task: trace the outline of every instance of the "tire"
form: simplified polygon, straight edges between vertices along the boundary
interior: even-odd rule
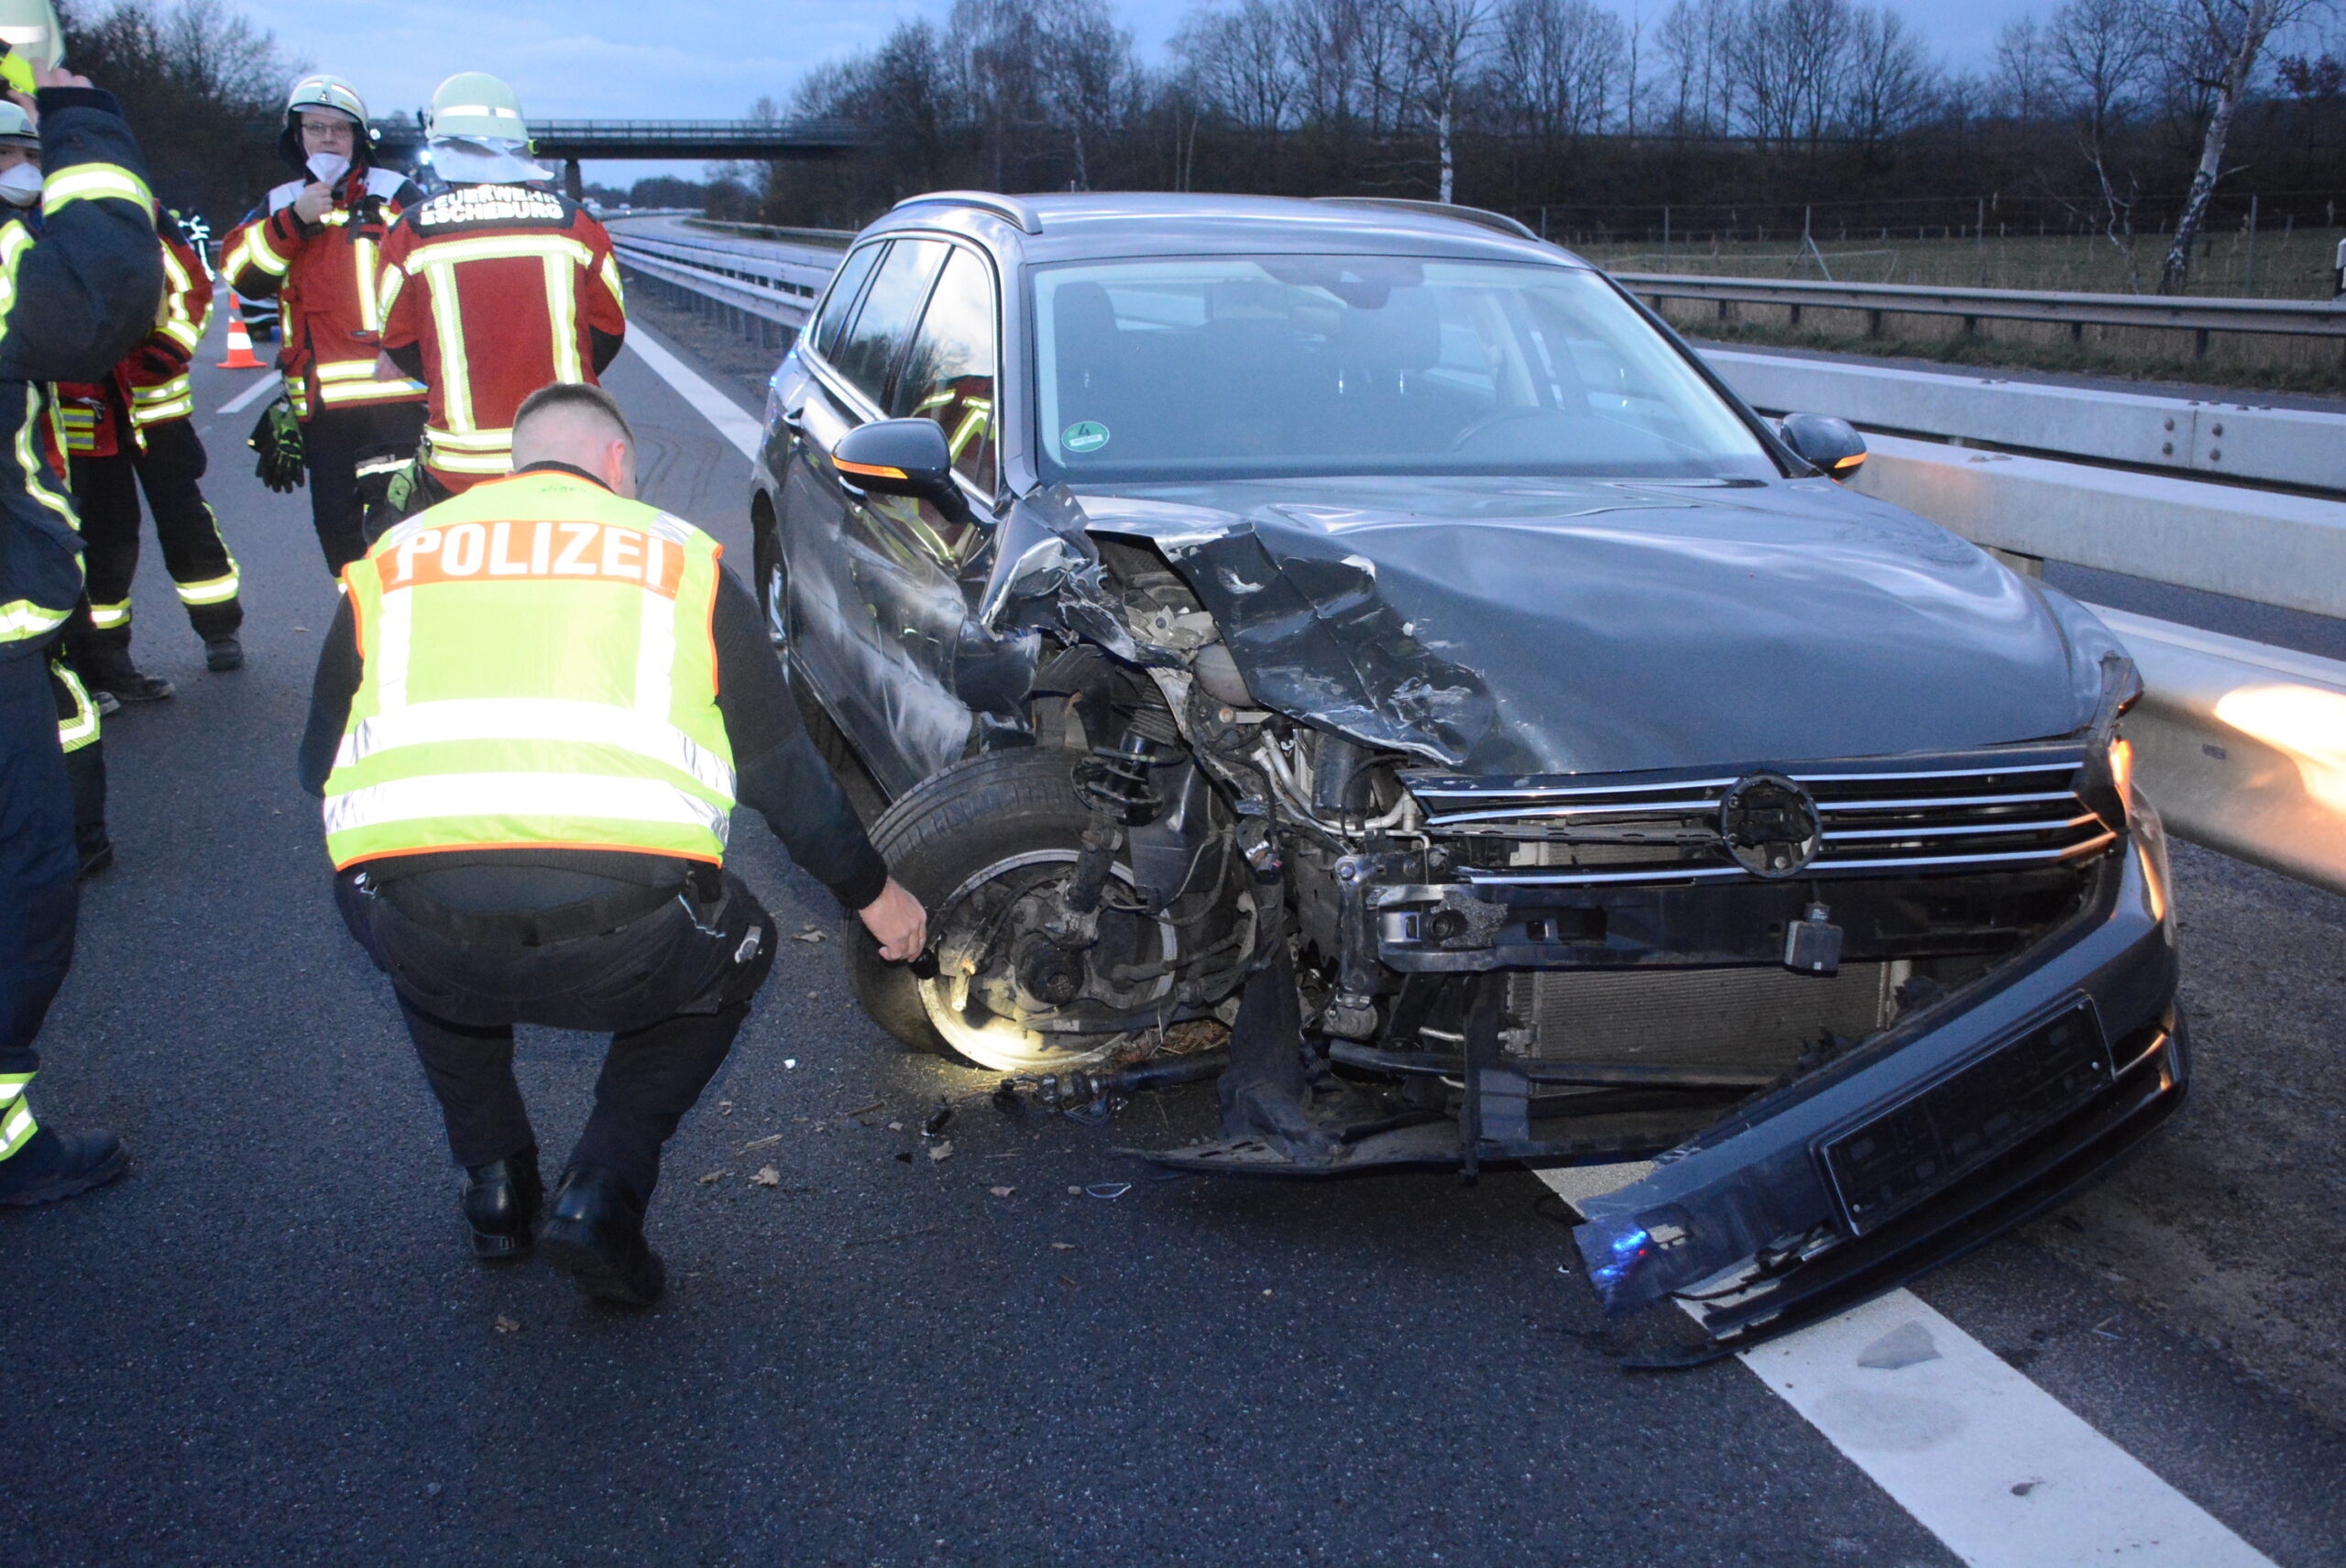
[[[1004,890],[1054,886],[1072,862],[1093,819],[1072,785],[1076,753],[1061,749],[1025,748],[981,755],[947,769],[907,792],[877,822],[872,837],[894,875],[930,911],[932,945],[948,951],[957,934],[978,928],[1003,932],[1048,894],[1014,895]],[[884,962],[860,921],[850,916],[842,941],[857,995],[872,1019],[907,1047],[1002,1072],[1061,1071],[1102,1062],[1127,1047],[1130,1033],[1044,1036],[967,1003],[981,981],[1002,986],[1008,965],[990,963],[985,974],[961,987],[965,1006],[957,1013],[951,975],[922,981],[906,966]],[[1173,927],[1149,916],[1103,909],[1100,954],[1127,949],[1145,959],[1162,959],[1178,952]],[[988,916],[989,903],[1010,913]]]

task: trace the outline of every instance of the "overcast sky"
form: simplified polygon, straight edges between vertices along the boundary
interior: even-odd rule
[[[904,16],[945,16],[952,0],[242,0],[255,22],[272,30],[291,55],[352,79],[378,115],[420,107],[444,76],[459,70],[486,70],[512,83],[527,115],[541,117],[729,118],[741,115],[762,93],[782,100],[808,65],[875,43]],[[1998,27],[2008,19],[2048,7],[2052,0],[1891,0],[1946,58],[1967,64],[1983,56]],[[1189,8],[1185,0],[1116,1],[1146,60],[1161,61],[1163,44]],[[624,186],[652,165],[589,165],[588,177]],[[1638,0],[1644,16],[1658,16],[1669,0]],[[1632,0],[1604,0],[1628,17]]]

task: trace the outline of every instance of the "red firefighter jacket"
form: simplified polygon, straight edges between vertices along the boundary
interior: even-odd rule
[[[378,371],[379,314],[376,292],[384,239],[401,214],[422,198],[414,183],[394,170],[354,167],[335,189],[334,205],[314,226],[304,222],[291,207],[306,185],[298,179],[273,189],[262,205],[233,230],[225,241],[221,276],[229,288],[247,298],[279,298],[282,343],[278,358],[297,417],[306,420],[322,409],[359,404],[421,400],[424,390],[417,382]]]
[[[126,431],[143,446],[146,428],[192,414],[190,360],[207,330],[214,294],[211,275],[171,214],[159,213],[157,225],[165,281],[152,332],[102,383],[60,383],[56,387],[66,452],[75,455],[106,456],[120,452]]]
[[[514,412],[530,394],[554,381],[593,383],[618,351],[626,328],[622,289],[608,233],[583,207],[559,194],[520,184],[455,185],[407,213],[386,242],[381,288],[384,351],[431,389],[423,455],[433,476],[455,492],[510,469]]]

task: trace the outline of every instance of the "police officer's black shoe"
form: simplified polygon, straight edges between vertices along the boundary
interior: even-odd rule
[[[127,1170],[127,1151],[113,1133],[95,1128],[64,1134],[42,1125],[12,1157],[0,1162],[0,1206],[33,1206],[68,1199],[114,1181]]]
[[[235,635],[224,635],[204,638],[203,642],[207,669],[214,673],[223,673],[241,668],[246,661],[240,641]]]
[[[582,1293],[597,1300],[636,1308],[654,1305],[664,1290],[664,1266],[642,1236],[643,1209],[616,1175],[602,1167],[583,1164],[566,1169],[554,1197],[551,1216],[540,1238],[545,1259],[572,1277]]]
[[[462,1205],[476,1255],[484,1260],[510,1260],[527,1255],[532,1249],[533,1232],[543,1202],[544,1191],[534,1146],[517,1155],[468,1168]]]

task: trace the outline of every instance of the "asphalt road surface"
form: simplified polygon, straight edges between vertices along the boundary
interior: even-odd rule
[[[995,1110],[989,1078],[903,1054],[857,1012],[830,940],[788,942],[727,1070],[673,1146],[651,1225],[674,1288],[649,1314],[593,1309],[541,1264],[488,1270],[470,1259],[455,1210],[458,1180],[388,992],[334,916],[314,803],[296,786],[291,757],[333,594],[299,497],[262,491],[240,444],[255,413],[212,414],[254,377],[205,370],[197,381],[214,501],[246,575],[247,670],[209,676],[152,554],[137,587],[138,659],[181,694],[106,723],[118,867],[87,888],[80,958],[44,1039],[43,1117],[117,1128],[135,1152],[127,1179],[76,1203],[0,1217],[0,1320],[7,1324],[0,1516],[11,1559],[45,1564],[306,1562],[1019,1563],[1956,1563],[1958,1556],[1803,1416],[1737,1362],[1667,1376],[1624,1374],[1616,1355],[1675,1326],[1604,1321],[1533,1177],[1387,1177],[1316,1187],[1167,1180],[1114,1148],[1170,1139],[1211,1113],[1200,1091],[1137,1103],[1109,1126]],[[2340,1563],[2346,1533],[2346,1442],[2279,1390],[2132,1306],[2098,1276],[2014,1238],[1922,1283],[1916,1294],[2277,1563]],[[747,464],[631,352],[608,378],[639,423],[647,498],[707,526],[745,563]],[[599,1042],[523,1030],[521,1075],[554,1168],[583,1117]],[[835,934],[838,911],[749,821],[734,861],[790,933]],[[941,1099],[957,1109],[940,1141],[920,1131]]]

